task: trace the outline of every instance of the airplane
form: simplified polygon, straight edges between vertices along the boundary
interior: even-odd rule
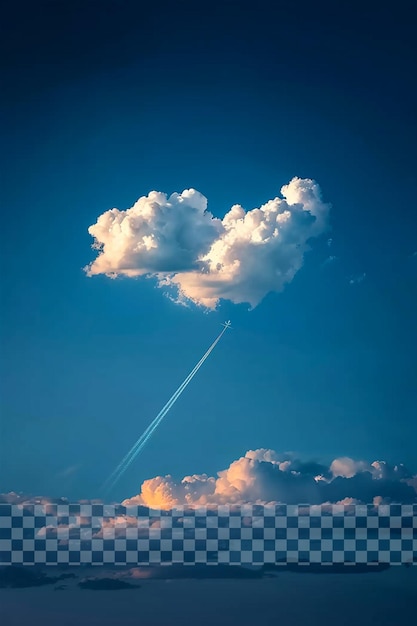
[[[220,324],[226,328],[232,328],[231,325],[231,321],[230,320],[226,321],[227,322]]]

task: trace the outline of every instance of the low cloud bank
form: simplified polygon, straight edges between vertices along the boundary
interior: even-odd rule
[[[313,504],[336,503],[417,503],[416,478],[401,464],[393,466],[384,461],[356,461],[347,457],[337,458],[328,466],[313,461],[307,462],[285,455],[279,455],[274,450],[260,449],[248,452],[214,477],[205,474],[187,476],[178,482],[170,476],[160,476],[144,481],[139,494],[124,501],[124,505],[135,504],[158,508],[171,508],[178,505],[199,506],[213,504],[238,504],[276,502],[290,504],[308,503]]]
[[[375,461],[371,462],[344,457],[336,458],[328,465],[313,461],[304,461],[287,454],[281,454],[269,449],[248,450],[245,455],[231,463],[227,469],[219,471],[215,477],[204,474],[189,475],[178,481],[171,476],[158,476],[144,481],[138,494],[123,501],[122,506],[137,505],[158,509],[168,509],[178,506],[234,505],[271,503],[320,505],[329,503],[354,504],[386,504],[397,503],[404,504],[417,503],[417,475],[413,475],[403,464],[393,465],[385,461]],[[11,492],[0,495],[0,504],[17,504],[64,505],[69,503],[67,498],[53,498],[42,496],[31,496],[20,493]],[[101,499],[80,500],[78,504],[101,504]],[[137,526],[137,520],[132,518],[132,525]],[[127,524],[124,516],[122,523]]]
[[[282,198],[275,197],[258,208],[247,211],[236,203],[222,219],[215,218],[207,209],[207,198],[193,188],[168,196],[164,193],[153,191],[140,199],[128,210],[111,209],[102,214],[88,230],[94,239],[93,248],[98,251],[98,257],[84,269],[89,276],[104,274],[112,278],[145,276],[156,278],[158,285],[170,293],[172,298],[179,303],[193,302],[209,309],[214,309],[221,298],[236,303],[248,303],[254,308],[270,292],[280,292],[302,267],[305,253],[309,248],[308,242],[327,230],[329,205],[322,202],[320,187],[315,181],[296,177],[281,188]]]

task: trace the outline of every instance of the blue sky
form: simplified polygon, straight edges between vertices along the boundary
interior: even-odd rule
[[[218,333],[222,320],[231,318],[234,328],[223,340],[119,485],[117,498],[136,494],[143,479],[158,475],[214,474],[250,449],[264,447],[321,460],[343,456],[404,462],[415,472],[417,341],[415,318],[417,258],[415,120],[416,90],[412,80],[413,34],[405,3],[375,10],[306,3],[293,8],[267,3],[167,3],[143,9],[133,2],[45,3],[43,12],[29,4],[9,9],[10,28],[3,39],[3,55],[2,248],[1,311],[2,381],[1,402],[2,428],[0,489],[93,498],[106,477],[146,427]],[[188,309],[169,301],[153,280],[87,276],[81,269],[95,258],[87,228],[112,206],[124,210],[150,191],[180,192],[191,187],[206,195],[210,212],[220,219],[237,202],[248,211],[275,197],[294,176],[317,180],[325,202],[331,203],[330,231],[314,241],[301,269],[283,292],[270,294],[253,310],[225,301],[209,314],[192,304]]]

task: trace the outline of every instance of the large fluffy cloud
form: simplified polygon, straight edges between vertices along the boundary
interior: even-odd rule
[[[175,193],[168,198],[166,194],[154,191],[150,192],[148,196],[140,198],[130,209],[123,211],[114,208],[102,214],[94,225],[90,226],[89,233],[96,239],[92,247],[100,251],[98,257],[87,269],[89,275],[104,274],[111,276],[124,275],[132,277],[147,274],[174,273],[194,268],[201,253],[207,251],[212,242],[222,230],[222,223],[206,211],[207,199],[196,190],[190,189],[179,194]]]
[[[344,502],[383,503],[390,502],[411,503],[417,500],[412,477],[403,465],[392,466],[382,460],[371,463],[358,461],[345,457],[336,459],[328,466],[313,462],[304,462],[286,455],[281,456],[272,450],[261,449],[248,452],[241,458],[231,463],[227,469],[218,472],[217,478],[204,475],[186,477],[181,481],[176,481],[170,476],[158,477],[144,481],[140,494],[124,501],[123,505],[136,504],[157,508],[171,508],[177,505],[238,504],[262,502],[278,502],[290,504],[308,503],[313,504]]]
[[[279,291],[291,281],[303,263],[304,254],[308,248],[308,241],[324,232],[327,226],[329,206],[322,202],[320,189],[317,183],[310,179],[294,178],[280,190],[283,198],[277,197],[248,212],[236,203],[221,221],[207,211],[207,199],[196,190],[190,189],[170,196],[154,191],[138,200],[132,208],[124,211],[113,209],[103,213],[88,230],[94,239],[93,248],[99,252],[97,258],[85,268],[88,275],[105,274],[111,277],[124,276],[154,276],[161,287],[175,289],[177,301],[189,301],[213,309],[222,298],[237,303],[248,303],[254,307],[271,291]]]

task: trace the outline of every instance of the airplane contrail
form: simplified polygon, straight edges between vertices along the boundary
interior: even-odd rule
[[[227,329],[231,327],[230,321],[223,323],[224,328],[197,364],[154,419],[138,440],[132,447],[103,485],[103,491],[107,493],[114,487],[124,473],[146,444],[160,423],[190,382],[213,350]]]

